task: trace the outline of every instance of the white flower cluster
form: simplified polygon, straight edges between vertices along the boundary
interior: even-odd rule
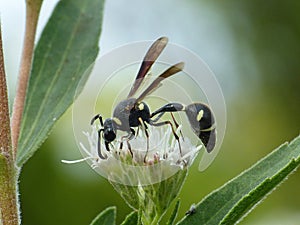
[[[106,150],[104,144],[101,144],[102,154],[106,156],[106,159],[101,159],[98,155],[98,131],[97,133],[98,127],[94,125],[90,133],[86,132],[84,133],[88,140],[89,146],[85,146],[80,142],[81,151],[84,157],[83,159],[72,161],[68,161],[64,160],[65,163],[76,163],[82,161],[87,161],[94,170],[111,181],[133,186],[138,185],[147,185],[159,182],[168,178],[175,174],[178,170],[183,169],[191,165],[194,159],[202,146],[193,146],[189,139],[180,137],[179,141],[181,148],[172,133],[171,129],[164,127],[149,127],[149,149],[147,153],[147,141],[145,136],[141,130],[140,130],[138,135],[130,141],[131,149],[131,153],[128,149],[126,142],[126,140],[121,150],[119,147],[121,142],[115,141],[109,152]],[[180,127],[177,130],[178,133]]]

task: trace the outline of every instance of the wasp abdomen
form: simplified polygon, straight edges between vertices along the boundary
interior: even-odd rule
[[[215,122],[213,114],[209,107],[207,105],[200,103],[194,103],[185,107],[185,111],[188,118],[193,129],[197,132],[203,131],[209,129],[213,126]]]
[[[185,111],[191,126],[204,145],[205,145],[207,152],[211,152],[213,149],[216,143],[216,136],[215,121],[214,116],[212,112],[208,106],[202,103],[194,103],[185,107]]]
[[[201,131],[199,135],[199,137],[206,148],[206,149],[208,153],[212,151],[214,149],[216,142],[216,130],[214,127],[212,130],[208,131]]]

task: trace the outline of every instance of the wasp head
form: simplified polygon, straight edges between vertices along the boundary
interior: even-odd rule
[[[110,118],[109,118],[104,121],[103,130],[103,137],[105,141],[110,143],[111,142],[115,140],[116,136],[116,129],[114,123],[114,121]]]

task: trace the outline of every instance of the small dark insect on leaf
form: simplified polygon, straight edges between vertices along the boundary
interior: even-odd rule
[[[185,214],[186,216],[191,215],[195,213],[196,213],[196,205],[194,204],[192,204],[190,208]]]

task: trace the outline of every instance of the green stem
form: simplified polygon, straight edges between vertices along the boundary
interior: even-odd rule
[[[6,78],[4,66],[1,29],[0,30],[0,122],[1,126],[0,133],[0,216],[1,220],[0,221],[2,225],[19,225],[19,216],[17,194],[17,170],[14,166],[13,154],[12,150],[11,137],[10,126],[9,111],[7,89],[6,82]]]

